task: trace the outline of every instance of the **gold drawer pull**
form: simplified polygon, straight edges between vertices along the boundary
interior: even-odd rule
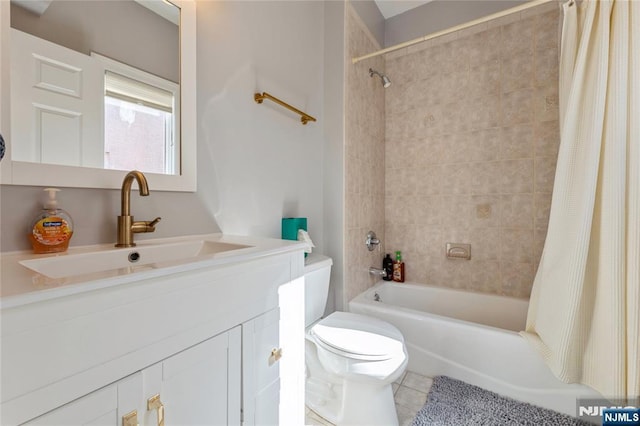
[[[157,394],[148,399],[147,404],[147,410],[149,411],[153,410],[157,410],[157,426],[164,426],[164,406],[160,400],[160,396],[161,395]]]
[[[122,417],[122,426],[139,426],[137,416],[137,410],[135,410],[127,414]]]
[[[282,355],[282,348],[273,348],[271,352],[269,359],[269,364],[270,366],[281,359]]]

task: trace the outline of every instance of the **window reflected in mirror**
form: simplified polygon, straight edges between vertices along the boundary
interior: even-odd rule
[[[104,114],[104,165],[105,169],[126,170],[136,169],[147,173],[175,174],[178,167],[179,154],[176,134],[178,123],[175,106],[179,88],[174,83],[137,70],[130,77],[107,70],[105,74]],[[118,64],[119,71],[125,73],[129,67]]]

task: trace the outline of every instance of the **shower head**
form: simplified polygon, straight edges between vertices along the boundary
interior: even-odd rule
[[[388,88],[391,84],[390,80],[387,76],[380,73],[370,68],[369,71],[370,77],[373,77],[374,74],[379,76],[381,79],[382,84],[384,88]]]

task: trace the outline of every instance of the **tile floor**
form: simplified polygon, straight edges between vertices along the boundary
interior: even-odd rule
[[[399,424],[401,426],[410,426],[416,414],[425,403],[427,394],[432,384],[432,379],[412,372],[406,372],[393,384],[394,396]],[[305,423],[310,426],[334,426],[312,411],[307,408]]]

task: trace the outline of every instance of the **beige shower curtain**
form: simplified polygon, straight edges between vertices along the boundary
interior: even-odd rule
[[[563,381],[585,383],[609,398],[637,398],[640,393],[639,337],[640,333],[640,90],[640,0],[590,0],[565,3],[560,65],[560,118],[561,138],[547,238],[532,291],[526,329],[522,334],[539,350],[555,375]]]

